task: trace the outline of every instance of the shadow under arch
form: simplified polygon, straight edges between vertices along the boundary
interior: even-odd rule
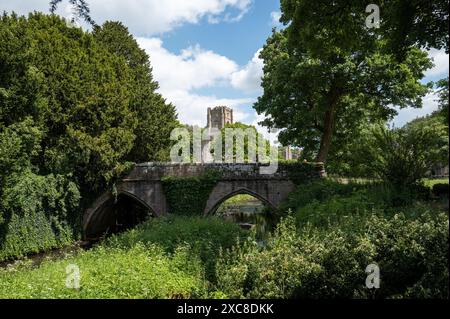
[[[149,218],[156,216],[154,209],[132,193],[125,191],[120,191],[115,197],[110,191],[104,194],[94,203],[93,207],[86,212],[83,222],[83,235],[86,240],[95,239],[107,235],[121,232],[132,228],[143,222]]]
[[[278,210],[270,201],[257,193],[254,192],[246,188],[239,188],[241,189],[234,190],[224,196],[221,196],[214,204],[211,208],[206,207],[205,209],[204,216],[209,216],[214,215],[220,206],[222,204],[229,199],[237,195],[239,195],[244,194],[249,195],[257,199],[266,206],[270,208],[270,211],[275,212],[279,211]],[[210,195],[210,200],[214,195],[214,189],[213,191]]]

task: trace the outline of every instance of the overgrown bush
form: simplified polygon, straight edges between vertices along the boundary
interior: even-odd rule
[[[425,297],[448,298],[448,216],[429,211],[416,221],[401,214],[395,215],[391,218],[367,214],[362,218],[358,218],[358,227],[352,231],[350,226],[355,224],[349,219],[341,218],[341,224],[329,224],[323,228],[307,224],[297,229],[295,219],[291,216],[285,219],[280,225],[265,247],[261,248],[254,241],[249,241],[224,253],[219,260],[217,266],[218,290],[231,298],[416,298]],[[377,291],[365,288],[366,267],[374,262],[381,268],[381,286]]]
[[[404,214],[399,214],[390,219],[374,216],[366,222],[367,235],[376,248],[376,255],[374,260],[378,263],[381,271],[381,287],[377,292],[377,296],[383,298],[449,298],[448,288],[449,278],[448,260],[449,238],[449,224],[448,215],[429,210],[416,219],[407,218]]]
[[[231,298],[329,298],[333,297],[348,298],[354,296],[354,290],[362,288],[364,284],[365,272],[365,266],[372,261],[374,250],[370,242],[365,238],[347,238],[344,233],[338,231],[325,235],[312,228],[304,230],[302,234],[298,234],[294,219],[291,215],[281,222],[273,236],[268,241],[266,247],[262,248],[252,241],[248,241],[241,247],[237,247],[223,254],[217,265],[218,277],[218,289]]]
[[[427,171],[435,164],[448,162],[448,127],[441,123],[434,123],[431,125],[422,122],[412,123],[400,129],[389,129],[383,126],[378,126],[373,128],[370,135],[368,135],[358,151],[363,162],[370,163],[370,168],[375,176],[400,188],[408,187],[412,185],[416,185],[422,178],[426,176]]]
[[[344,184],[327,178],[323,178],[312,182],[297,186],[296,190],[290,194],[286,200],[282,204],[281,210],[286,211],[290,209],[294,210],[298,208],[306,205],[314,201],[321,201],[326,199],[335,195],[349,195],[355,190],[364,187],[362,184],[352,183]]]
[[[0,260],[18,257],[31,253],[36,253],[44,250],[62,246],[71,242],[77,238],[78,233],[74,227],[78,222],[79,215],[78,208],[80,196],[78,189],[74,183],[69,181],[66,177],[59,175],[40,176],[28,171],[18,174],[14,174],[5,181],[5,188],[1,197],[0,210],[3,215],[3,220],[0,224]]]
[[[200,217],[172,216],[150,220],[134,229],[122,234],[115,235],[107,239],[104,245],[111,247],[129,248],[134,246],[138,243],[142,243],[146,245],[156,244],[164,248],[167,253],[173,253],[179,245],[185,245],[189,247],[189,251],[194,255],[199,256],[205,267],[207,279],[215,282],[215,265],[220,249],[229,249],[241,239],[247,236],[248,232],[242,229],[236,224],[214,217]]]

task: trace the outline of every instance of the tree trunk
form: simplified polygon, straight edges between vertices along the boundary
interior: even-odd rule
[[[327,159],[331,144],[334,126],[335,116],[336,107],[339,99],[339,95],[338,91],[333,91],[335,92],[330,93],[330,98],[329,107],[326,112],[324,121],[323,132],[321,139],[319,151],[316,158],[316,162],[320,162],[325,163]]]
[[[321,162],[325,163],[330,149],[333,130],[334,114],[334,109],[330,109],[326,111],[325,118],[324,127],[324,131],[321,138],[320,147],[319,151],[316,158],[316,162]]]

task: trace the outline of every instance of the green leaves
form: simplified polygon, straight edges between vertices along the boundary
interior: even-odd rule
[[[170,131],[176,120],[175,108],[169,104],[155,91],[158,86],[153,80],[149,58],[123,26],[119,23],[108,22],[102,27],[95,27],[93,33],[70,27],[59,16],[34,13],[26,17],[5,14],[0,17],[0,195],[6,204],[12,194],[26,194],[31,189],[38,188],[29,195],[33,205],[27,206],[27,201],[19,201],[14,209],[5,204],[0,209],[0,238],[14,238],[16,247],[23,241],[24,246],[13,251],[22,254],[59,245],[59,233],[79,232],[80,216],[93,196],[103,191],[129,168],[131,162],[139,162],[164,160],[168,153]],[[76,207],[67,208],[56,202],[75,201],[65,197],[64,192],[68,195],[80,191],[84,206],[79,205],[80,199],[76,199]],[[31,228],[33,219],[40,220],[35,230],[52,239],[40,240]],[[81,10],[85,1],[69,1]],[[57,182],[53,182],[53,178],[62,178],[67,182]],[[51,205],[46,202],[48,198],[52,198]],[[75,211],[77,216],[68,216]],[[55,6],[60,1],[52,1]]]
[[[362,140],[359,140],[360,146],[355,146],[355,152],[356,162],[363,163],[371,163],[367,169],[370,175],[370,171],[377,177],[382,179],[399,187],[408,187],[417,184],[435,164],[444,163],[448,162],[448,127],[442,123],[439,116],[433,115],[426,118],[419,119],[412,122],[400,129],[391,129],[387,128],[383,125],[373,127]]]
[[[305,158],[325,162],[329,154],[333,155],[358,133],[361,126],[369,122],[390,120],[396,113],[393,105],[404,107],[421,107],[421,99],[428,91],[430,87],[419,82],[425,72],[432,64],[426,53],[416,48],[407,48],[404,59],[399,61],[390,53],[386,46],[386,40],[365,27],[365,4],[359,1],[352,3],[345,1],[328,2],[324,1],[282,0],[281,4],[282,12],[282,21],[287,25],[284,30],[274,31],[261,52],[261,57],[264,61],[263,94],[254,105],[256,112],[270,117],[261,123],[267,126],[281,129],[279,138],[282,143],[302,147]]]
[[[79,221],[78,209],[80,198],[78,187],[65,176],[51,174],[46,176],[37,175],[28,170],[24,170],[19,173],[14,173],[6,178],[0,200],[0,210],[3,214],[3,220],[0,224],[0,260],[19,257],[31,253],[36,253],[45,250],[66,245],[76,238],[76,231],[74,227]]]
[[[174,215],[189,216],[197,216],[203,214],[208,198],[213,188],[217,183],[219,173],[215,171],[207,171],[204,175],[197,177],[187,177],[183,178],[171,177],[166,177],[162,179],[162,183],[167,200],[168,203],[170,203],[169,212]]]

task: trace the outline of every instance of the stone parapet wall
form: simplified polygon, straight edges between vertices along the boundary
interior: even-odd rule
[[[258,163],[242,164],[228,163],[190,164],[153,163],[145,163],[141,164],[136,164],[132,171],[127,176],[123,181],[152,181],[160,180],[164,177],[192,177],[199,176],[210,170],[221,172],[221,180],[263,179],[289,179],[292,166],[280,163],[275,174],[260,174],[260,167],[269,166]],[[305,178],[314,178],[321,177],[323,173],[323,165],[317,164],[308,164],[317,166],[311,172],[310,176],[305,176]]]

